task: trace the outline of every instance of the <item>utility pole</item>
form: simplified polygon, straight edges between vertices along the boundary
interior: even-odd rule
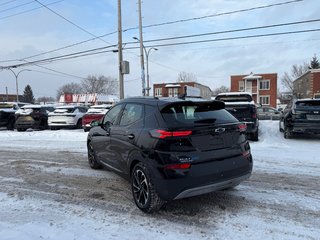
[[[141,71],[142,89],[142,95],[145,96],[145,89],[146,91],[145,84],[145,76],[144,59],[144,52],[143,47],[144,49],[143,40],[142,23],[141,3],[141,0],[138,0],[138,4],[139,22],[139,30],[140,48],[140,55],[141,67]]]
[[[124,98],[124,75],[122,69],[123,56],[122,49],[122,29],[121,4],[121,0],[118,0],[118,53],[119,71],[119,88],[120,92],[119,96],[121,100],[122,99]]]

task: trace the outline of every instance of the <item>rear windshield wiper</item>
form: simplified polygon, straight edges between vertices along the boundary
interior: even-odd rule
[[[217,121],[216,120],[215,118],[212,118],[208,119],[202,119],[194,121],[195,124],[213,124]]]

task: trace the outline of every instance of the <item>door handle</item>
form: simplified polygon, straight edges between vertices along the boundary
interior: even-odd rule
[[[132,140],[133,138],[134,140],[135,136],[134,134],[130,134],[129,133],[128,138]]]

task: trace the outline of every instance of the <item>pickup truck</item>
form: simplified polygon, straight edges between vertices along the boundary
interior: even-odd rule
[[[216,100],[219,100],[225,102],[225,106],[226,110],[239,120],[247,125],[247,138],[253,141],[258,141],[259,137],[259,121],[257,115],[257,107],[253,100],[252,95],[246,92],[229,92],[227,93],[221,93],[216,96]]]

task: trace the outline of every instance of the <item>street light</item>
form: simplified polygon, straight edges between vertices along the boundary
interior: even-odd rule
[[[147,50],[145,46],[142,44],[146,57],[146,63],[147,79],[147,86],[146,88],[147,92],[147,96],[149,96],[149,92],[151,88],[150,87],[149,70],[149,55],[151,50],[153,50],[157,51],[158,49],[154,47],[152,47]],[[133,37],[133,39],[137,40],[139,43],[140,41],[137,37]]]
[[[26,71],[30,71],[32,70],[26,69],[20,70],[17,74],[10,68],[6,68],[9,70],[13,73],[16,79],[16,101],[19,102],[19,98],[18,85],[18,77],[21,72]]]

